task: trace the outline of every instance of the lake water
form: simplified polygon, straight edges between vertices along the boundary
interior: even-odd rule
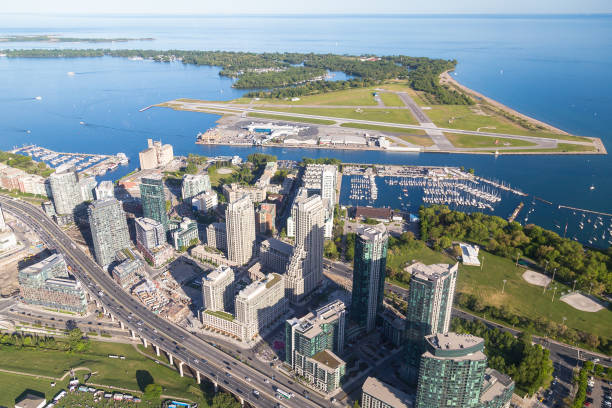
[[[58,34],[83,37],[154,37],[155,41],[106,44],[34,43],[7,44],[0,48],[74,48],[221,49],[226,50],[398,54],[458,59],[457,80],[518,110],[576,134],[601,137],[608,149],[612,148],[609,122],[612,110],[612,16],[527,17],[431,16],[356,17],[351,16],[297,17],[278,16],[238,17],[127,17],[58,16],[54,17],[3,15],[0,19],[1,34]],[[612,162],[608,156],[502,156],[418,154],[309,149],[203,147],[194,145],[195,134],[214,126],[215,115],[156,109],[138,112],[140,108],[162,101],[183,97],[217,100],[231,99],[245,93],[231,88],[232,80],[218,76],[218,68],[189,66],[178,63],[167,64],[105,57],[89,59],[0,59],[0,149],[31,143],[61,151],[104,153],[126,152],[132,162],[107,176],[115,178],[137,166],[137,152],[145,147],[147,138],[161,139],[174,145],[176,154],[195,152],[211,156],[233,154],[244,156],[255,150],[269,152],[286,159],[307,157],[334,157],[353,162],[462,166],[475,169],[478,175],[507,182],[555,204],[534,213],[533,221],[550,228],[567,223],[576,225],[573,214],[556,211],[556,205],[560,204],[612,213]],[[506,207],[499,215],[508,216]]]

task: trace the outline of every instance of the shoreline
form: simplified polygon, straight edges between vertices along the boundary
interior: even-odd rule
[[[524,114],[501,103],[489,97],[462,84],[450,75],[450,71],[446,71],[439,75],[441,85],[449,84],[458,88],[476,100],[476,101],[481,100],[507,113],[518,117],[536,126],[543,127],[550,131],[564,135],[571,135],[570,133],[544,122]]]

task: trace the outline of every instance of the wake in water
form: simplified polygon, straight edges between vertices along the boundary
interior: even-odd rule
[[[43,98],[38,96],[36,97],[29,97],[9,98],[0,98],[0,103],[7,103],[24,102],[29,101],[40,100]]]

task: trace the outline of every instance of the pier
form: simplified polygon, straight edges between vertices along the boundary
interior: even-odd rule
[[[508,219],[509,222],[511,222],[515,221],[516,217],[517,217],[521,210],[524,206],[524,204],[525,203],[521,202],[519,204],[513,212]]]
[[[596,211],[584,209],[568,206],[562,205],[558,205],[559,209],[563,208],[581,212],[593,214],[597,215],[606,216],[612,217],[612,214]]]

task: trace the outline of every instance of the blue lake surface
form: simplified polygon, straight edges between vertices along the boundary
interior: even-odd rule
[[[400,54],[454,59],[458,61],[456,78],[464,84],[524,113],[576,134],[600,137],[608,149],[612,149],[610,120],[612,111],[612,16],[460,16],[403,16],[369,17],[341,16],[133,17],[2,15],[0,19],[1,34],[58,34],[82,37],[154,37],[155,41],[99,44],[75,43],[3,43],[0,48],[120,48],[327,52],[353,54]],[[210,156],[236,154],[244,156],[256,150],[273,153],[281,158],[334,157],[353,162],[461,166],[474,169],[481,176],[504,181],[524,191],[555,203],[533,220],[546,227],[573,222],[573,214],[556,212],[556,205],[560,204],[612,213],[612,161],[609,156],[500,156],[389,153],[334,150],[195,146],[196,133],[214,126],[218,116],[156,108],[138,112],[142,107],[180,97],[222,100],[235,98],[245,92],[231,88],[232,80],[218,76],[218,68],[103,57],[70,59],[0,59],[0,148],[5,149],[26,143],[33,143],[59,151],[102,153],[125,152],[131,159],[131,164],[105,176],[115,178],[137,167],[137,154],[146,144],[146,138],[160,139],[174,145],[176,155],[196,152]]]

